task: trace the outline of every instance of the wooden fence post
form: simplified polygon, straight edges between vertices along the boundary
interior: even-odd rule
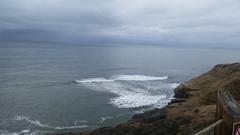
[[[231,135],[232,133],[233,124],[240,121],[240,107],[236,100],[234,98],[229,91],[225,91],[221,90],[217,92],[217,98],[216,115],[216,120],[218,120],[222,119],[223,121],[219,126],[215,128],[215,135]]]

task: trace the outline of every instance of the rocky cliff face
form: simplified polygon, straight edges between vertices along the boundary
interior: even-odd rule
[[[191,134],[202,128],[207,126],[215,120],[216,100],[216,96],[217,90],[224,89],[231,90],[232,94],[236,97],[240,97],[240,63],[235,63],[233,64],[216,65],[212,70],[193,79],[181,85],[175,89],[175,99],[164,108],[160,109],[155,109],[141,114],[137,114],[133,116],[131,120],[127,122],[111,128],[107,127],[100,128],[87,133],[77,133],[83,135],[178,135]]]
[[[239,95],[240,97],[240,94],[236,93],[239,92],[240,88],[240,63],[235,63],[233,64],[228,64],[216,65],[213,69],[208,72],[197,77],[189,81],[188,81],[183,85],[175,90],[176,93],[185,94],[187,93],[189,96],[199,94],[200,97],[198,103],[203,104],[215,104],[216,102],[216,91],[222,89],[229,90],[237,96]],[[182,97],[181,95],[177,94],[175,95],[178,97]]]

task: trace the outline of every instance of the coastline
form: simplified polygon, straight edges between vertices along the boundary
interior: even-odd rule
[[[216,94],[217,90],[222,89],[228,89],[235,93],[240,89],[240,63],[234,63],[232,64],[225,64],[217,65],[211,70],[178,86],[174,91],[175,93],[175,98],[168,105],[164,107],[159,109],[155,108],[155,109],[138,114],[133,115],[133,117],[128,121],[115,127],[102,127],[88,132],[78,133],[64,133],[58,135],[126,135],[124,134],[133,135],[149,135],[147,134],[156,135],[162,134],[167,135],[178,135],[191,134],[196,132],[210,124],[214,122],[215,118],[216,106]]]

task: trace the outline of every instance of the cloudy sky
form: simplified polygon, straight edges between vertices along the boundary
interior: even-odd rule
[[[59,42],[83,44],[140,44],[149,45],[170,46],[217,47],[240,47],[240,0],[0,0],[0,41],[32,41]]]

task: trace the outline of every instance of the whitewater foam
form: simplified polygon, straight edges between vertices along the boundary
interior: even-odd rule
[[[114,80],[123,81],[151,81],[160,80],[164,80],[168,79],[168,76],[158,77],[151,76],[137,75],[116,75],[118,76],[113,76]]]
[[[117,97],[112,98],[109,103],[114,105],[115,106],[121,108],[133,108],[147,106],[151,106],[155,105],[159,107],[161,106],[161,107],[167,104],[171,99],[173,95],[173,89],[177,87],[178,83],[169,83],[161,81],[169,78],[167,76],[161,77],[148,76],[138,75],[115,75],[111,77],[109,78],[111,79],[99,78],[89,78],[80,80],[76,80],[79,84],[89,89],[97,91],[113,93],[117,95]]]
[[[105,116],[107,117],[102,117],[99,122],[100,123],[104,123],[106,120],[114,118],[111,116]]]
[[[0,130],[0,134],[3,135],[19,135],[21,134],[17,132],[13,132],[11,133],[7,131],[1,130]]]
[[[87,123],[87,121],[85,120],[75,120],[74,122],[74,126],[78,125],[79,123],[83,124],[81,123]]]
[[[4,130],[0,130],[0,134],[3,135],[36,135],[50,133],[49,131],[41,131],[39,130],[33,131],[26,129],[18,132],[9,132]]]
[[[58,127],[54,127],[47,124],[42,124],[40,121],[36,120],[32,120],[29,118],[25,116],[16,116],[15,115],[14,120],[19,121],[25,121],[36,126],[43,128],[52,129],[58,130],[71,129],[75,129],[86,128],[89,126],[85,125],[76,125],[78,124],[74,122],[74,126]],[[27,132],[29,130],[24,130],[20,132],[19,133]],[[86,121],[82,121],[80,122],[84,122]]]
[[[14,119],[18,121],[22,121],[22,120],[30,123],[39,127],[48,128],[49,128],[51,127],[47,124],[42,124],[40,121],[36,120],[32,120],[29,118],[25,116],[15,116],[15,118]]]
[[[121,96],[120,96],[116,98],[111,99],[111,103],[116,106],[120,108],[123,108],[140,107],[154,105],[158,103],[162,100],[166,100],[166,95],[156,95],[158,96],[151,95],[147,95],[140,93],[134,93],[136,94],[132,94]]]
[[[87,78],[89,79],[75,80],[75,82],[80,83],[94,83],[107,82],[113,82],[114,80],[107,79],[103,78]]]
[[[171,83],[171,88],[175,89],[176,87],[180,85],[180,83]]]
[[[81,126],[77,126],[63,127],[55,127],[54,129],[58,130],[71,129],[77,129],[84,128],[88,128],[88,126],[86,125],[79,125]]]
[[[112,75],[114,76],[110,77],[110,79],[100,78],[90,78],[79,80],[75,80],[75,82],[80,83],[96,83],[107,82],[122,81],[151,81],[164,80],[168,79],[168,76],[158,77],[152,76],[136,75]]]

